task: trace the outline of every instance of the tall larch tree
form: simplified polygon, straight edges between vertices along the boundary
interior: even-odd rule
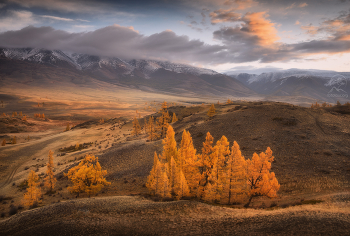
[[[2,144],[2,146],[5,146],[6,144],[6,139],[3,139]]]
[[[176,162],[178,158],[178,155],[177,144],[175,138],[175,133],[171,125],[169,125],[166,136],[162,141],[163,147],[163,151],[161,156],[164,161],[165,162],[170,164],[171,157],[173,157]]]
[[[219,183],[219,178],[218,180],[219,174],[219,169],[220,169],[217,164],[217,159],[218,158],[214,159],[214,164],[211,173],[208,178],[208,182],[205,187],[203,199],[206,201],[211,202],[217,202],[220,200]],[[217,156],[217,152],[218,152],[216,149],[215,153]]]
[[[173,115],[171,124],[172,123],[173,123],[177,121],[178,121],[178,119],[174,111]]]
[[[187,181],[182,171],[178,168],[174,158],[171,158],[169,175],[169,182],[171,189],[171,194],[177,199],[181,199],[182,197],[186,197],[190,196],[190,191],[188,186]]]
[[[214,104],[212,104],[207,113],[207,114],[209,117],[213,117],[215,115],[216,111]]]
[[[247,192],[248,188],[247,184],[246,165],[246,160],[242,155],[239,146],[235,140],[232,147],[231,154],[228,156],[227,165],[222,175],[223,181],[221,181],[223,185],[223,192],[221,198],[221,203],[226,204],[241,203],[247,199]]]
[[[148,134],[148,137],[150,141],[152,141],[156,139],[157,137],[156,128],[154,123],[154,119],[152,115],[149,119],[147,127],[148,131],[147,130]]]
[[[229,154],[230,156],[229,142],[228,142],[226,137],[222,135],[222,138],[216,142],[216,144],[213,149],[213,153],[211,156],[213,162],[214,162],[209,179],[209,183],[207,185],[205,189],[205,194],[204,199],[208,201],[219,201],[221,197],[223,194],[226,178],[222,177],[225,171],[225,162],[227,161]]]
[[[70,169],[66,175],[73,184],[73,186],[67,188],[72,193],[76,193],[78,197],[80,193],[85,192],[89,195],[99,192],[103,186],[111,185],[109,181],[108,183],[104,177],[107,173],[107,171],[102,169],[98,161],[98,157],[91,155],[86,155],[84,159],[80,161],[79,165],[74,167]]]
[[[57,181],[55,177],[54,176],[53,167],[54,169],[53,156],[53,152],[50,150],[48,155],[49,159],[47,165],[47,169],[46,173],[47,175],[45,179],[45,186],[47,187],[48,191],[48,192],[53,193],[53,191],[55,187]]]
[[[210,176],[213,165],[214,165],[212,156],[213,154],[213,138],[209,132],[207,132],[205,142],[203,142],[202,152],[199,156],[199,170],[201,175],[199,183],[198,192],[198,198],[202,199],[204,195],[204,191],[206,184],[207,186],[209,176]]]
[[[180,170],[183,171],[189,187],[191,196],[196,196],[197,194],[200,179],[199,166],[198,156],[196,154],[196,150],[193,145],[192,137],[191,137],[190,133],[185,130],[183,132],[181,143],[179,150],[179,152]]]
[[[146,186],[150,192],[151,192],[154,196],[157,191],[157,181],[158,181],[156,177],[157,167],[159,165],[160,165],[158,157],[156,151],[154,154],[154,159],[152,168],[148,177],[147,178]]]
[[[171,189],[166,171],[164,170],[164,166],[159,160],[156,153],[155,154],[154,159],[154,163],[147,180],[146,187],[148,188],[152,195],[158,196],[162,198],[169,197],[171,197]]]
[[[41,196],[42,196],[40,187],[39,186],[39,176],[32,170],[29,175],[28,178],[28,186],[27,191],[24,195],[23,204],[26,206],[31,206],[35,204],[33,203],[39,203],[40,201]]]
[[[138,136],[141,132],[141,128],[138,121],[136,117],[134,117],[133,124],[132,134],[136,136]]]
[[[170,119],[169,114],[167,110],[167,103],[165,102],[163,102],[160,110],[161,116],[157,118],[156,127],[157,134],[158,138],[164,138],[166,135],[167,130],[169,125]]]
[[[271,164],[274,160],[274,156],[272,156],[272,150],[268,147],[265,153],[263,152],[259,155],[256,153],[254,153],[252,159],[247,161],[247,169],[248,189],[248,193],[249,199],[245,207],[248,207],[254,197],[263,196],[270,197],[268,198],[273,198],[277,196],[277,191],[279,190],[280,186],[278,182],[274,172],[270,172]]]

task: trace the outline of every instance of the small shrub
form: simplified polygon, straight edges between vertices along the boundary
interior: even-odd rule
[[[310,199],[312,200],[305,200],[300,203],[302,204],[312,204],[312,205],[323,202],[322,200]]]
[[[284,119],[281,117],[275,117],[271,119],[274,121],[282,121]]]
[[[17,207],[13,205],[10,206],[9,215],[11,216],[17,213],[18,211],[18,207]]]

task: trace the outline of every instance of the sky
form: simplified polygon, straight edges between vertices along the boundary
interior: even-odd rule
[[[294,68],[345,71],[350,71],[350,0],[312,0],[304,1],[282,0],[118,0],[0,0],[0,47],[35,47],[126,59],[148,59],[165,60],[209,68],[221,72],[233,71],[274,70]]]

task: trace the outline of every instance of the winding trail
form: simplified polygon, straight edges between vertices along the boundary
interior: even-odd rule
[[[7,154],[2,157],[0,157],[0,161],[4,161],[5,157],[8,161],[12,162],[9,167],[7,171],[10,172],[5,180],[1,181],[0,184],[0,189],[12,182],[14,176],[17,172],[18,169],[27,162],[30,161],[33,156],[39,151],[50,145],[52,143],[60,139],[61,139],[64,134],[60,133],[61,134],[57,134],[53,135],[31,142],[21,144],[17,144],[21,147],[16,146],[16,150],[11,150],[15,148],[12,145],[8,148],[11,149]]]

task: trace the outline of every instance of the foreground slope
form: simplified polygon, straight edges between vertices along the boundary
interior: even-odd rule
[[[337,194],[323,197],[328,202],[312,206],[304,205],[286,209],[264,210],[247,210],[218,207],[192,201],[160,202],[155,202],[138,197],[125,196],[72,200],[54,204],[20,213],[8,219],[0,221],[0,230],[3,235],[124,235],[252,235],[260,234],[277,235],[316,235],[320,234],[331,235],[347,235],[350,231],[349,194]]]

